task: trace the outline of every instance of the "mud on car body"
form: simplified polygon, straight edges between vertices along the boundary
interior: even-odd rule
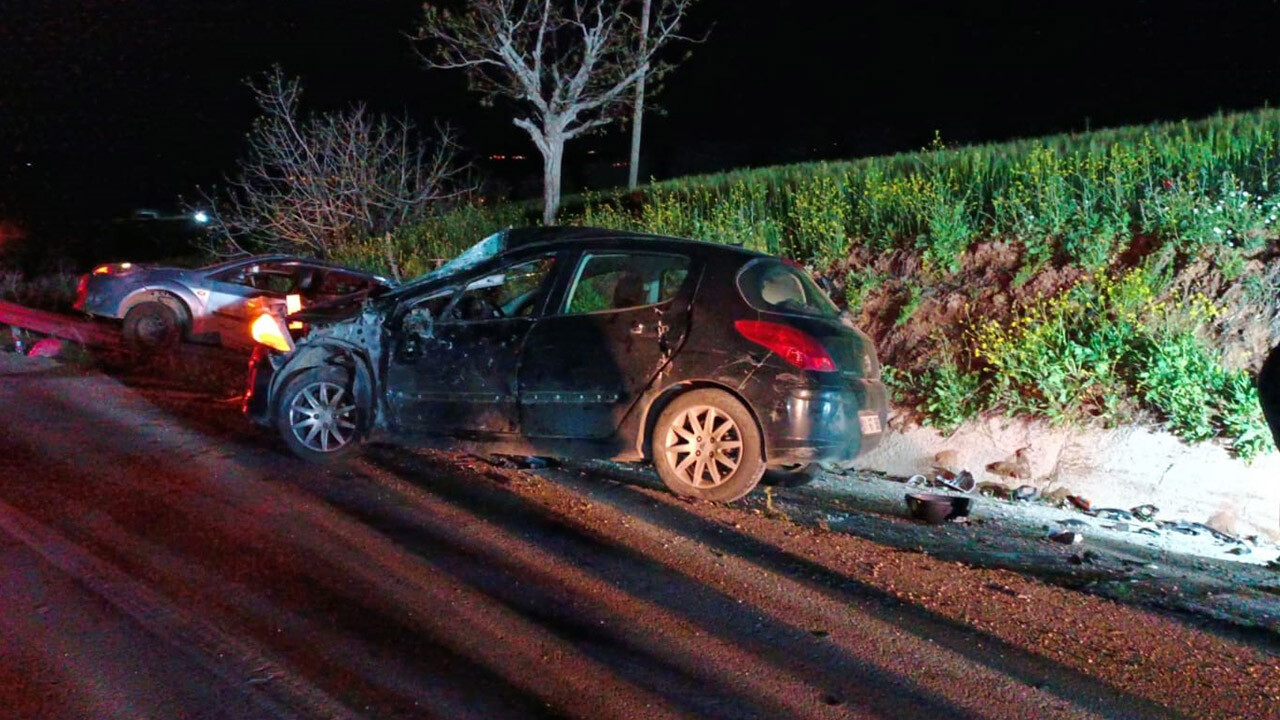
[[[801,482],[816,462],[847,460],[877,445],[886,423],[886,395],[873,345],[802,271],[780,260],[733,246],[585,228],[543,228],[499,232],[433,273],[374,298],[317,306],[285,318],[263,315],[254,324],[260,344],[251,361],[245,412],[258,423],[276,428],[289,448],[304,459],[322,460],[350,451],[362,439],[375,435],[413,445],[446,445],[482,452],[652,461],[666,485],[677,494],[727,502],[747,494],[767,472],[778,482]],[[286,327],[299,321],[309,329],[298,338]]]
[[[284,255],[264,255],[239,258],[197,269],[136,265],[128,262],[100,265],[80,279],[74,308],[92,315],[122,320],[125,339],[138,349],[156,349],[186,339],[206,341],[233,347],[250,348],[253,344],[246,328],[258,307],[274,302],[284,306],[289,295],[295,295],[301,303],[317,303],[360,292],[381,291],[391,286],[390,280],[327,262]]]

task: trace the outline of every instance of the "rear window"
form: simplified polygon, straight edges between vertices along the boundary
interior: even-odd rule
[[[757,311],[831,317],[837,317],[840,312],[804,271],[776,259],[762,258],[751,262],[740,271],[737,281],[739,290],[748,304]]]

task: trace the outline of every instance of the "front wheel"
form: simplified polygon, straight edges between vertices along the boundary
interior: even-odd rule
[[[323,462],[337,458],[350,452],[359,444],[359,412],[348,374],[339,368],[326,366],[306,370],[289,382],[281,396],[277,414],[277,428],[287,446],[298,457],[311,462]]]
[[[677,495],[712,501],[729,502],[747,495],[759,482],[764,471],[761,434],[752,415],[742,403],[727,393],[713,389],[701,389],[682,394],[663,410],[654,426],[651,442],[654,465],[664,484]]]

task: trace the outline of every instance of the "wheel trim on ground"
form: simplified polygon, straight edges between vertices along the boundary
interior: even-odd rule
[[[714,488],[728,481],[734,474],[742,460],[743,446],[741,433],[735,421],[726,413],[708,405],[697,405],[683,411],[673,419],[666,432],[664,448],[667,463],[681,480],[696,488],[703,489]]]
[[[304,387],[294,396],[290,405],[288,422],[295,439],[308,449],[318,452],[334,452],[349,444],[355,436],[355,403],[345,404],[346,390],[333,382],[318,381]]]

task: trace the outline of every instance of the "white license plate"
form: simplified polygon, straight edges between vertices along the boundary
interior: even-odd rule
[[[862,435],[879,434],[882,430],[882,425],[878,414],[864,414],[859,415],[859,419]]]

